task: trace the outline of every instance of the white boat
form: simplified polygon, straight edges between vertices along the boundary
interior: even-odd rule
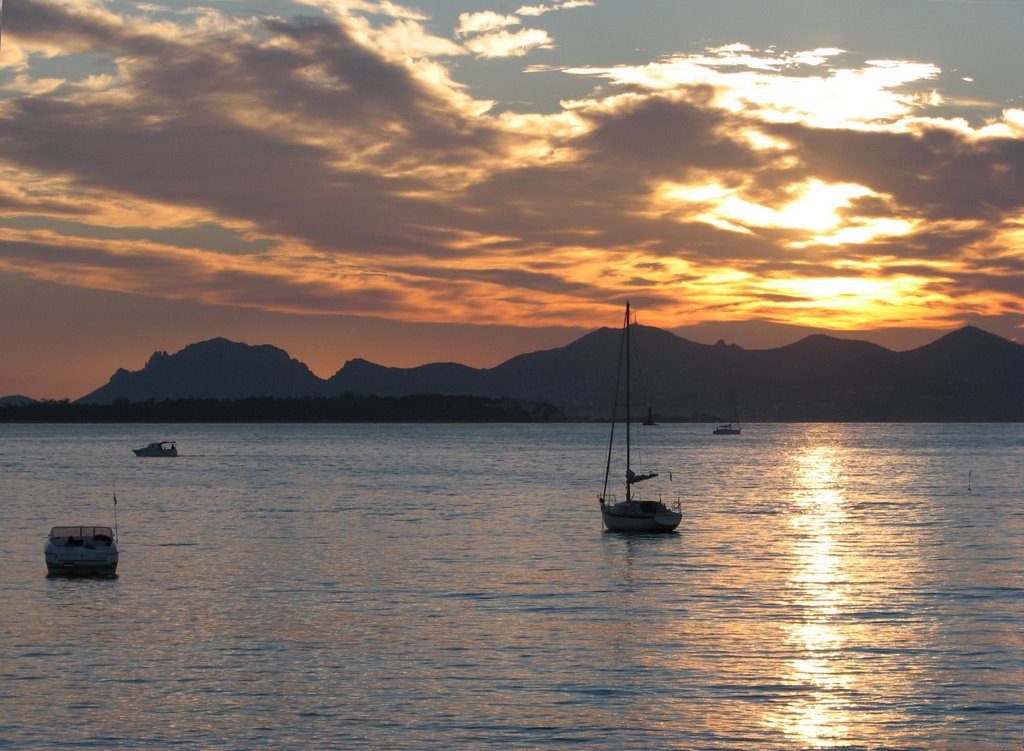
[[[49,575],[84,575],[89,576],[106,575],[115,575],[119,557],[119,551],[115,534],[112,528],[105,526],[55,526],[51,530],[44,548],[44,555]]]
[[[678,507],[671,509],[661,500],[650,500],[642,498],[633,486],[641,482],[658,477],[656,472],[636,473],[631,465],[630,370],[630,307],[627,301],[622,339],[611,422],[611,434],[603,489],[599,499],[604,527],[610,531],[653,532],[670,532],[676,529],[683,517]],[[617,500],[609,496],[608,486],[611,472],[613,451],[615,446],[615,431],[618,420],[618,403],[620,379],[624,375],[625,384],[624,413],[625,443],[625,500]],[[623,371],[623,355],[625,367]]]
[[[176,457],[178,453],[174,442],[164,441],[151,443],[144,447],[137,449],[133,449],[134,454],[139,457]]]

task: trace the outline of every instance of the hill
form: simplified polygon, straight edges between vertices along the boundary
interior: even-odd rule
[[[117,370],[106,385],[82,397],[78,403],[110,404],[117,400],[139,401],[184,399],[192,397],[219,399],[241,399],[264,396],[289,397],[320,395],[324,383],[306,365],[290,357],[287,352],[271,345],[255,346],[220,338],[191,344],[173,355],[160,351],[154,353],[141,371]]]
[[[743,421],[1024,421],[1024,347],[973,327],[964,327],[918,349],[898,353],[867,342],[815,335],[776,349],[748,350],[721,342],[715,345],[699,344],[654,327],[633,325],[634,381],[639,410],[651,406],[660,420],[693,419],[700,414],[730,415],[734,398]],[[573,418],[604,419],[609,411],[621,331],[602,327],[561,348],[522,354],[488,370],[452,363],[434,363],[412,368],[385,367],[360,359],[350,360],[328,380],[320,379],[284,351],[268,345],[254,346],[217,339],[188,346],[176,354],[156,353],[140,372],[117,371],[108,384],[79,400],[82,404],[189,398],[238,399],[261,396],[272,397],[362,395],[393,397],[419,394],[464,395],[552,404]]]

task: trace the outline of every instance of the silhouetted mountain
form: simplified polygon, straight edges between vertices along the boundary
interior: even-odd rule
[[[1024,347],[971,327],[951,333],[925,347],[900,353],[866,342],[814,334],[785,347],[768,350],[747,350],[720,342],[714,346],[695,343],[656,328],[635,325],[633,330],[635,415],[644,414],[650,405],[660,419],[686,419],[709,412],[731,420],[734,400],[743,420],[846,421],[1024,420]],[[361,394],[462,393],[493,397],[500,396],[554,404],[576,418],[602,418],[610,411],[621,331],[604,327],[560,348],[520,355],[490,370],[460,369],[451,381],[437,378],[432,365],[406,369],[382,368],[360,361],[349,362],[329,380],[332,393],[338,390]]]
[[[908,358],[920,369],[926,370],[955,372],[987,380],[994,377],[1000,379],[1010,376],[1015,368],[1019,368],[1024,360],[1024,347],[973,326],[967,326],[950,333],[929,344],[907,353]]]
[[[0,397],[0,407],[7,406],[23,406],[34,403],[37,401],[22,395],[7,395],[9,396]]]
[[[972,326],[952,332],[932,343],[904,354],[909,367],[922,385],[921,393],[915,395],[922,408],[938,409],[951,420],[1024,420],[1024,380],[1024,347]]]
[[[313,374],[305,364],[289,357],[287,352],[271,345],[254,346],[217,338],[189,345],[177,353],[155,352],[141,371],[118,370],[106,385],[79,399],[79,403],[109,404],[120,399],[136,402],[152,399],[162,400],[195,397],[222,399],[240,399],[263,396],[282,397],[320,395],[324,382]]]
[[[715,345],[698,344],[656,328],[636,325],[632,331],[635,414],[640,417],[651,406],[659,420],[686,419],[712,413],[731,420],[734,401],[743,420],[858,421],[1024,420],[1024,347],[970,326],[951,333],[924,347],[899,353],[866,342],[814,335],[779,349],[748,350],[721,342]],[[349,361],[326,382],[273,346],[253,347],[220,339],[190,346],[173,356],[158,352],[140,372],[118,371],[109,384],[78,401],[108,403],[120,398],[136,401],[194,396],[221,398],[349,394],[388,397],[422,394],[482,396],[552,404],[574,418],[605,419],[610,409],[621,336],[619,329],[600,328],[563,347],[520,355],[490,369],[476,369],[454,363],[437,363],[410,368],[383,367],[358,358]]]
[[[401,396],[411,394],[480,395],[487,390],[481,378],[483,371],[455,363],[433,363],[410,369],[381,366],[360,358],[347,361],[341,370],[325,382],[325,393],[332,396],[347,393],[371,394],[379,396]]]
[[[602,328],[563,348],[523,355],[512,359],[493,369],[497,386],[504,392],[559,405],[570,415],[592,418],[608,417],[615,385],[616,365],[621,347],[621,329]],[[691,414],[698,402],[707,404],[711,399],[711,390],[719,384],[708,375],[719,368],[718,362],[725,353],[714,346],[698,344],[657,328],[635,325],[631,335],[634,393],[637,406],[645,411],[647,405],[655,406],[660,415],[681,417]]]

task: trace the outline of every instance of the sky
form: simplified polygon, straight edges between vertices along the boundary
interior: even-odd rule
[[[489,368],[519,353],[561,346],[595,328],[618,325],[626,299],[644,322],[708,344],[720,338],[750,349],[780,346],[817,331],[909,350],[968,323],[1024,343],[1024,51],[1024,0],[548,0],[544,2],[339,0],[168,2],[5,0],[0,52],[0,394],[74,399],[104,384],[116,368],[140,369],[154,350],[170,351],[214,336],[281,347],[326,378],[353,357],[402,368],[442,360]]]

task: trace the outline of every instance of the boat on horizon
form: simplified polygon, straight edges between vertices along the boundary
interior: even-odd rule
[[[599,500],[604,528],[610,531],[639,532],[673,532],[682,520],[682,514],[678,507],[671,509],[661,500],[644,499],[634,488],[636,484],[658,477],[658,472],[635,472],[632,466],[632,449],[630,415],[631,366],[630,357],[630,307],[627,301],[611,417],[611,429],[603,488]],[[615,431],[618,420],[620,381],[624,374],[624,382],[625,478],[625,492],[623,501],[609,496],[609,485],[615,441]]]
[[[738,410],[735,398],[730,388],[731,414],[731,421],[727,423],[721,423],[713,431],[713,435],[737,435],[741,434],[741,430]]]
[[[48,575],[53,576],[115,576],[119,558],[119,550],[115,532],[111,527],[95,525],[80,525],[78,526],[55,526],[51,528],[44,550],[44,554]]]
[[[167,441],[149,443],[144,447],[137,449],[133,449],[134,454],[139,457],[176,457],[178,454],[175,442]]]

